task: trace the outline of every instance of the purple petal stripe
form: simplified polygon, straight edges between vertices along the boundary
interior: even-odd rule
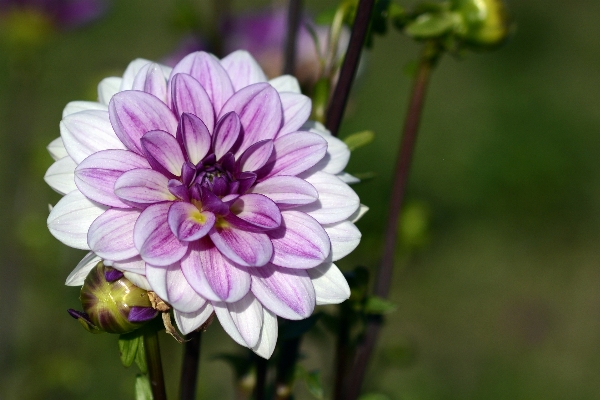
[[[168,132],[174,135],[177,128],[177,120],[172,112],[164,103],[154,96],[144,92],[136,91],[124,91],[116,94],[111,100],[109,104],[109,111],[110,121],[117,136],[127,148],[141,155],[143,153],[140,142],[141,137],[146,133],[151,131],[160,130]]]

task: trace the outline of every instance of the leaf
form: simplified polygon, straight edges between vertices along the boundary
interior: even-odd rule
[[[321,379],[321,372],[318,370],[308,371],[303,367],[301,365],[297,365],[295,371],[296,379],[300,379],[304,381],[306,385],[309,392],[317,399],[322,400],[324,397],[324,393],[322,384]]]
[[[119,346],[120,356],[122,364],[126,367],[131,366],[135,359],[138,352],[138,349],[143,341],[143,336],[139,335],[124,334],[119,336],[118,344]]]
[[[146,374],[148,373],[148,369],[145,350],[143,338],[142,336],[139,344],[137,353],[135,359],[136,364],[142,373]]]
[[[314,20],[316,24],[321,25],[329,25],[333,22],[336,11],[336,9],[331,9],[323,11],[316,16],[315,20]]]
[[[388,300],[374,295],[368,297],[364,307],[365,312],[368,314],[374,314],[378,315],[385,314],[392,312],[396,309],[396,305]]]
[[[361,147],[365,146],[369,144],[374,140],[375,136],[374,132],[369,130],[357,132],[346,137],[343,141],[348,147],[351,152]]]
[[[153,400],[151,385],[149,380],[147,376],[145,375],[138,374],[136,378],[135,385],[135,394],[136,400]]]
[[[414,38],[421,39],[434,38],[439,37],[450,31],[457,24],[457,14],[445,11],[444,12],[423,14],[418,17],[412,22],[408,24],[405,29],[406,34]]]
[[[320,371],[311,371],[306,374],[304,380],[310,393],[317,399],[323,399],[324,394],[321,379],[321,375]]]

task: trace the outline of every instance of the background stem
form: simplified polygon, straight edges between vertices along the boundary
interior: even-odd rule
[[[197,381],[198,377],[201,343],[201,331],[196,331],[187,335],[188,340],[185,344],[184,349],[184,356],[183,360],[180,384],[180,400],[194,400],[196,396]]]
[[[259,356],[256,356],[256,384],[254,394],[254,400],[266,400],[266,388],[267,368],[267,364],[268,366],[267,360]]]
[[[291,398],[292,394],[295,370],[298,359],[302,335],[294,338],[283,341],[281,349],[281,355],[278,362],[275,389],[275,396],[276,400],[287,400]]]
[[[285,55],[284,62],[283,74],[293,75],[295,70],[296,54],[296,46],[298,30],[299,28],[302,15],[302,0],[289,0],[288,16],[287,21],[287,34],[285,43],[284,54]]]
[[[369,26],[371,14],[374,4],[374,0],[360,0],[357,11],[347,51],[341,68],[340,75],[328,108],[326,120],[326,126],[333,136],[337,136],[348,98],[352,83],[356,73],[360,56]]]
[[[148,366],[148,373],[153,396],[153,400],[165,400],[167,399],[163,373],[160,351],[158,336],[156,330],[152,329],[147,329],[144,334],[144,345],[146,353],[146,357]]]
[[[388,222],[385,233],[384,251],[382,261],[376,277],[374,289],[374,295],[385,298],[388,294],[391,283],[400,216],[413,153],[425,96],[432,70],[440,56],[441,52],[437,44],[429,41],[425,46],[419,64],[415,78],[411,95],[395,170],[393,185],[388,214]],[[349,376],[347,395],[344,399],[353,400],[358,398],[368,363],[376,343],[383,320],[380,315],[372,315],[368,317],[364,340],[357,350],[354,361],[353,368]]]

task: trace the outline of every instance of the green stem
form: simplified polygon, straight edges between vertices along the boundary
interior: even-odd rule
[[[164,379],[157,330],[153,329],[149,329],[144,332],[144,345],[146,353],[146,357],[148,366],[148,373],[153,396],[153,400],[165,400],[167,399]]]
[[[384,251],[381,264],[377,274],[374,290],[375,295],[383,298],[387,297],[391,285],[400,216],[407,183],[426,92],[432,71],[442,53],[439,45],[435,42],[428,42],[423,51],[413,85],[412,91],[395,170],[392,194],[390,200],[388,216],[388,222],[385,234]],[[354,400],[358,398],[368,363],[376,343],[384,319],[378,315],[368,317],[364,340],[357,350],[354,360],[354,367],[347,380],[347,394],[343,399]]]

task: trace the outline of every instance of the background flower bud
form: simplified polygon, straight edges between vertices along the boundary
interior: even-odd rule
[[[457,12],[463,19],[462,29],[457,34],[467,44],[473,47],[483,49],[501,45],[507,38],[509,33],[510,23],[506,6],[503,0],[453,0],[452,9]]]

